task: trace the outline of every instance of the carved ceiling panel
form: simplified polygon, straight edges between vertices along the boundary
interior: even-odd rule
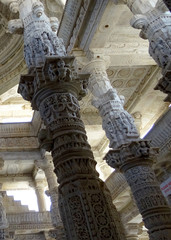
[[[112,62],[111,60],[111,65],[116,66],[124,66],[128,65],[133,66],[140,65],[154,65],[155,63],[153,59],[149,56],[148,51],[148,46],[149,44],[147,40],[144,40],[139,37],[139,30],[133,29],[130,25],[130,21],[133,15],[129,9],[125,4],[121,3],[116,5],[113,0],[109,2],[105,10],[98,26],[90,44],[90,48],[94,53],[98,53],[107,56],[111,56]],[[136,61],[140,57],[142,61]]]

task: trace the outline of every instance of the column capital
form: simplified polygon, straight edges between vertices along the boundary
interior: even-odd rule
[[[46,182],[41,179],[35,179],[35,187],[36,189],[40,189],[40,190],[44,191],[45,185],[46,187]]]
[[[47,57],[43,67],[32,68],[30,74],[23,75],[21,76],[18,91],[26,101],[31,101],[33,109],[38,110],[41,102],[48,96],[53,93],[59,92],[61,96],[61,101],[65,101],[62,97],[61,91],[65,91],[70,93],[75,96],[80,100],[86,95],[87,91],[88,80],[89,74],[77,74],[75,70],[71,70],[73,65],[74,57]]]
[[[49,167],[53,168],[53,167],[50,163],[46,157],[44,157],[44,158],[39,160],[35,160],[34,162],[36,166],[37,167],[43,170],[44,170]]]
[[[142,165],[152,165],[153,161],[153,160],[158,152],[158,149],[154,148],[151,148],[148,140],[140,140],[138,141],[132,141],[131,143],[123,145],[119,148],[115,150],[109,150],[109,151],[104,158],[109,165],[110,166],[114,168],[118,168],[122,171],[124,172],[128,170],[128,169],[141,164]]]
[[[46,56],[50,56],[54,55],[61,56],[66,56],[66,51],[62,39],[57,37],[57,31],[59,23],[58,19],[53,17],[54,18],[48,18],[44,12],[44,6],[40,1],[36,0],[29,0],[25,1],[21,0],[17,2],[11,2],[10,6],[12,11],[17,11],[19,8],[19,14],[20,18],[9,21],[9,29],[11,33],[15,33],[20,34],[24,33],[24,56],[27,66],[30,68],[37,66],[38,67],[43,66]]]

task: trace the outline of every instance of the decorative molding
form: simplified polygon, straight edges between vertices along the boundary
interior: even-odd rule
[[[40,233],[36,234],[25,234],[21,235],[23,234],[19,235],[17,235],[19,234],[15,235],[15,240],[46,240],[45,235],[43,233]]]
[[[12,137],[13,138],[7,137],[9,138],[0,138],[0,147],[2,152],[2,150],[6,150],[8,151],[12,149],[26,149],[24,150],[33,149],[38,149],[39,147],[38,139],[35,137],[20,137],[16,138]]]
[[[83,35],[81,36],[81,40],[79,46],[79,48],[84,49],[84,51],[87,51],[89,48],[90,43],[94,35],[99,23],[102,16],[109,1],[110,0],[97,0],[99,1],[95,1],[95,4],[90,16],[89,19],[87,26],[85,28]]]
[[[66,3],[64,11],[59,28],[58,32],[58,36],[62,38],[64,42],[65,47],[67,48],[69,44],[70,38],[71,38],[75,23],[76,23],[77,18],[80,8],[82,1],[80,0],[74,1],[76,0],[68,0]]]
[[[80,39],[79,48],[83,49],[86,51],[88,50],[90,42],[97,28],[98,24],[107,5],[109,1],[110,0],[103,0],[105,1],[100,0],[93,2],[95,1],[84,0],[83,2],[79,0],[79,1],[68,0],[65,7],[64,12],[59,29],[58,34],[62,39],[63,37],[65,47],[66,47],[68,52],[72,52],[71,51],[75,45],[77,37],[81,32],[84,28],[84,31],[82,35],[81,33]],[[90,12],[90,15],[86,14]]]
[[[7,218],[9,225],[9,230],[20,230],[37,229],[42,229],[43,231],[47,229],[52,229],[53,227],[51,221],[50,212],[28,212],[28,213],[8,214],[7,213]]]

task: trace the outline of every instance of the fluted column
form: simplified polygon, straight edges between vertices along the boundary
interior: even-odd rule
[[[171,101],[171,59],[171,30],[170,32],[171,24],[171,13],[166,6],[162,0],[158,0],[155,7],[148,11],[144,13],[139,14],[138,10],[135,16],[131,20],[131,24],[134,28],[141,29],[140,37],[144,39],[148,39],[149,43],[149,53],[150,55],[162,69],[162,73],[163,77],[159,81],[159,82],[155,88],[156,90],[160,90],[168,95],[165,100],[167,101]]]
[[[92,102],[94,106],[98,109],[102,119],[102,125],[110,142],[110,148],[114,148],[105,156],[106,161],[111,167],[119,169],[124,175],[127,181],[130,186],[140,212],[142,215],[145,225],[148,230],[151,239],[159,240],[163,237],[168,240],[171,233],[171,215],[170,210],[163,195],[162,194],[154,173],[152,169],[152,160],[156,153],[156,151],[150,148],[148,141],[141,140],[137,131],[132,116],[123,108],[124,98],[117,95],[117,91],[112,87],[105,71],[105,61],[101,60],[93,60],[84,67],[84,71],[90,72],[89,88],[93,94],[94,98]]]
[[[117,239],[125,239],[117,211],[113,205],[110,194],[104,183],[98,178],[98,174],[95,169],[96,164],[89,144],[88,143],[84,125],[80,118],[79,107],[78,100],[85,96],[88,76],[86,75],[77,75],[73,67],[73,57],[65,57],[65,50],[63,45],[54,32],[52,32],[50,22],[43,10],[43,5],[39,2],[29,0],[21,1],[20,8],[20,15],[24,30],[24,39],[25,57],[29,70],[28,74],[21,76],[18,92],[22,95],[24,99],[31,102],[32,108],[39,111],[42,118],[47,129],[47,137],[49,141],[49,146],[48,150],[52,151],[53,162],[59,185],[59,208],[66,232],[67,239],[77,240],[86,239],[98,240]]]
[[[45,195],[44,188],[44,184],[40,178],[40,180],[36,179],[35,180],[35,189],[37,198],[38,206],[40,212],[46,211]]]

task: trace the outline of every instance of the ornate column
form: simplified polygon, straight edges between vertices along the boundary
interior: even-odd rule
[[[52,223],[55,229],[50,231],[49,234],[52,237],[56,239],[62,239],[60,240],[66,239],[62,222],[59,211],[58,202],[58,187],[56,175],[54,172],[54,167],[53,162],[51,156],[44,156],[43,159],[42,159],[38,161],[36,160],[35,162],[36,166],[42,169],[45,173],[48,185],[48,191],[46,191],[46,194],[50,197],[51,201],[51,208],[50,208]],[[42,134],[43,136],[46,131],[42,130],[42,131],[39,135],[39,139],[43,139],[42,138]],[[40,140],[41,144],[43,142]]]
[[[96,162],[94,160],[92,152],[87,140],[85,129],[83,123],[80,118],[78,100],[82,98],[86,93],[87,75],[77,75],[73,68],[73,57],[65,57],[65,52],[62,43],[52,31],[49,20],[44,13],[43,6],[39,1],[32,4],[32,0],[20,1],[20,15],[24,29],[24,39],[25,57],[29,70],[28,74],[21,76],[18,92],[22,95],[25,100],[30,101],[33,109],[38,110],[47,128],[47,138],[51,139],[51,146],[48,150],[52,150],[52,154],[55,170],[59,184],[59,207],[66,233],[67,239],[77,240],[86,239],[98,240],[117,239],[125,239],[120,222],[118,214],[112,203],[110,194],[104,183],[98,178],[98,174],[95,169]]]
[[[102,60],[93,60],[83,69],[90,72],[89,88],[94,96],[92,103],[98,109],[102,119],[102,125],[110,142],[110,148],[112,148],[105,157],[106,161],[111,167],[119,169],[124,175],[127,181],[130,186],[140,212],[142,215],[145,225],[148,230],[151,239],[158,240],[164,238],[169,240],[171,232],[171,217],[170,210],[163,195],[162,194],[154,173],[152,169],[152,161],[156,151],[150,148],[149,142],[140,139],[132,117],[123,107],[124,100],[122,96],[118,96],[116,90],[112,88],[105,70],[105,62]]]
[[[98,109],[100,114],[102,118],[102,126],[107,136],[110,141],[110,148],[117,148],[123,144],[131,142],[140,139],[138,132],[134,124],[134,121],[132,117],[128,112],[124,110],[124,96],[118,96],[116,89],[112,87],[109,79],[106,72],[107,64],[106,66],[107,60],[102,58],[100,59],[94,59],[89,62],[82,70],[90,73],[89,84],[88,86],[93,95],[92,104]]]
[[[52,222],[54,226],[55,227],[56,227],[60,224],[61,220],[59,212],[58,203],[58,189],[57,180],[56,176],[54,172],[54,168],[52,160],[51,161],[46,157],[42,158],[44,159],[38,161],[36,160],[35,162],[36,166],[40,168],[44,171],[47,181],[49,190],[47,191],[46,192],[47,195],[50,196],[51,202],[51,212]]]
[[[45,195],[44,188],[45,187],[44,184],[41,179],[35,179],[35,188],[37,199],[39,211],[42,212],[46,211]]]
[[[149,142],[144,140],[137,141],[133,141],[132,143],[122,145],[121,147],[115,150],[110,150],[105,157],[106,161],[111,167],[118,168],[123,172],[127,181],[130,186],[140,212],[142,215],[145,226],[148,230],[150,238],[156,240],[164,238],[169,240],[171,232],[171,215],[170,210],[163,195],[162,194],[154,173],[151,168],[155,154],[154,150],[150,148]]]
[[[171,26],[171,13],[165,5],[163,1],[162,0],[158,0],[156,6],[149,11],[143,14],[138,14],[134,16],[131,20],[131,24],[134,28],[141,29],[140,36],[140,37],[144,39],[148,39],[149,43],[149,53],[151,57],[155,60],[158,65],[158,66],[162,68],[162,73],[163,77],[160,79],[158,84],[155,89],[160,90],[169,95],[167,96],[166,101],[171,101],[171,45],[171,34],[170,30]]]

